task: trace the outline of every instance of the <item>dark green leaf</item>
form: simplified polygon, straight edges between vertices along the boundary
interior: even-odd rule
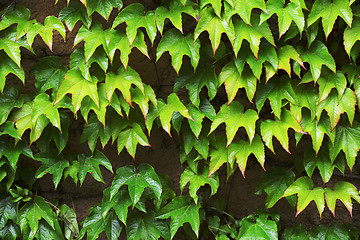
[[[160,238],[160,236],[166,239],[170,239],[170,234],[168,226],[164,221],[155,218],[155,214],[152,210],[145,214],[145,213],[138,211],[133,211],[129,216],[127,223],[127,239],[132,240],[156,240]]]
[[[281,116],[281,108],[283,107],[282,100],[285,99],[291,103],[296,103],[297,97],[290,83],[290,79],[284,76],[279,79],[277,78],[272,78],[269,82],[260,84],[258,88],[255,100],[258,111],[260,111],[264,105],[266,99],[269,99],[271,107],[275,116],[281,119],[280,114]]]
[[[354,127],[346,126],[342,126],[340,125],[336,127],[336,135],[333,147],[330,148],[330,156],[332,161],[334,161],[337,156],[340,152],[342,150],[345,154],[347,163],[350,169],[354,166],[357,154],[360,148],[360,130],[359,125],[356,121],[353,126]]]
[[[49,205],[42,197],[38,196],[36,196],[33,200],[27,203],[20,209],[19,214],[19,223],[20,227],[24,232],[25,225],[29,225],[30,228],[34,235],[37,231],[39,227],[39,225],[44,228],[44,225],[39,223],[40,220],[43,219],[50,225],[52,229],[55,229],[54,218],[51,207]]]
[[[95,153],[91,156],[87,156],[84,154],[80,154],[78,155],[79,167],[79,175],[80,185],[82,185],[87,173],[91,173],[95,180],[99,181],[100,182],[105,183],[102,176],[99,166],[100,165],[104,166],[108,170],[113,173],[112,166],[110,162],[103,153],[99,152],[100,151],[95,151]]]
[[[56,56],[49,56],[43,58],[38,62],[31,68],[30,75],[35,75],[36,81],[35,85],[38,93],[42,93],[49,89],[53,89],[55,92],[59,87],[64,77],[67,70],[64,66],[60,58]]]
[[[294,173],[283,168],[275,167],[271,167],[262,175],[259,183],[256,188],[256,194],[261,194],[264,190],[267,195],[265,204],[267,208],[273,207],[277,201],[281,198],[286,190],[294,181],[296,177]]]
[[[200,205],[195,205],[190,197],[184,196],[179,196],[172,199],[173,200],[158,212],[156,218],[162,219],[166,219],[171,217],[170,229],[171,235],[171,240],[175,235],[179,227],[183,226],[184,223],[188,222],[191,226],[197,237],[199,236],[199,227],[200,223],[199,214]]]
[[[219,181],[218,176],[213,174],[209,177],[208,178],[208,174],[209,170],[208,167],[204,167],[202,173],[200,174],[194,173],[188,166],[181,175],[180,184],[180,190],[183,191],[184,187],[189,183],[190,183],[189,188],[189,192],[190,196],[194,199],[195,204],[199,203],[198,202],[198,198],[197,193],[198,189],[206,184],[210,185],[211,189],[211,195],[212,195],[216,193],[219,186]]]
[[[199,67],[194,74],[194,70],[193,70],[187,63],[181,71],[179,76],[176,80],[174,87],[174,92],[178,92],[179,88],[185,87],[189,92],[189,97],[191,102],[197,107],[199,107],[200,99],[199,95],[203,87],[206,86],[208,91],[209,100],[212,100],[216,95],[219,83],[215,73],[215,69],[213,65],[204,67]]]
[[[35,175],[36,178],[40,178],[44,176],[44,175],[48,173],[53,175],[53,181],[55,188],[56,189],[63,175],[63,172],[65,168],[69,166],[69,162],[61,155],[57,155],[52,152],[47,153],[43,152],[39,153],[35,155],[35,160],[40,161],[42,164],[40,168],[37,171]]]
[[[148,187],[152,189],[157,198],[160,198],[162,192],[162,188],[161,183],[154,170],[150,165],[146,164],[140,164],[136,170],[134,166],[127,166],[119,168],[116,172],[116,175],[111,186],[110,199],[113,199],[116,194],[123,185],[128,185],[129,193],[134,207],[139,200],[146,187]]]

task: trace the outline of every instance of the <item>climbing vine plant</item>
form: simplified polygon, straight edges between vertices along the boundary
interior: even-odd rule
[[[30,11],[19,4],[9,3],[0,13],[0,225],[0,239],[97,239],[104,232],[108,239],[118,239],[120,235],[132,239],[173,239],[180,230],[187,238],[220,239],[294,239],[357,239],[358,233],[354,226],[335,222],[328,226],[320,225],[307,230],[300,225],[281,228],[280,215],[270,209],[282,198],[286,198],[299,215],[314,200],[320,218],[326,206],[334,215],[338,199],[352,214],[354,200],[360,204],[359,191],[348,177],[357,164],[356,160],[360,146],[360,122],[357,103],[360,99],[360,70],[359,65],[360,43],[360,8],[354,0],[267,0],[161,0],[150,3],[130,3],[119,0],[66,0],[66,6],[55,16],[47,16],[43,22],[32,19]],[[107,145],[114,145],[118,152],[127,151],[136,162],[136,151],[140,146],[151,147],[149,137],[153,127],[160,127],[171,137],[178,135],[182,140],[179,160],[184,167],[178,186],[182,193],[176,195],[167,177],[157,174],[152,166],[148,164],[120,167],[116,171],[102,149]],[[266,194],[265,208],[241,219],[235,219],[211,198],[219,188],[219,169],[223,167],[229,180],[239,170],[245,178],[248,161],[257,161],[264,170],[257,187],[256,194]],[[48,200],[33,188],[33,184],[47,174],[51,175],[55,190],[68,178],[81,187],[88,174],[99,182],[105,183],[101,170],[114,173],[114,179],[104,191],[102,202],[91,207],[85,220],[80,223],[72,206]],[[162,58],[169,58],[176,77],[170,93],[160,99],[161,76],[155,84],[146,83],[129,62],[134,52],[145,55],[155,65]],[[52,53],[54,34],[66,40],[68,34],[75,35],[72,51],[68,61],[53,55],[37,58],[36,51],[46,46]],[[69,152],[69,132],[74,123],[82,123],[80,141],[88,144],[88,152]],[[295,157],[290,157],[279,167],[270,160],[284,150],[290,154],[297,151],[299,145],[305,146]],[[24,69],[22,59],[32,53],[36,60],[31,69]],[[344,179],[333,181],[335,172]],[[25,166],[29,161],[33,163],[31,169]],[[18,85],[19,79],[26,87]]]

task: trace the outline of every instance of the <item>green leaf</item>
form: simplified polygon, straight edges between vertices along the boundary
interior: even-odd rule
[[[188,222],[191,226],[197,237],[199,236],[199,227],[200,223],[199,214],[200,205],[195,205],[191,198],[187,196],[179,196],[172,199],[172,201],[160,210],[157,215],[156,218],[162,219],[166,219],[171,217],[170,229],[171,235],[171,240],[175,235],[179,227],[183,226],[184,223]]]
[[[79,233],[79,229],[78,222],[76,216],[75,210],[67,205],[66,204],[62,204],[59,209],[60,210],[60,214],[65,218],[68,225],[67,226],[65,229],[64,234],[66,239],[69,239],[78,237]]]
[[[63,64],[60,57],[54,56],[48,56],[43,58],[34,65],[32,67],[30,71],[30,75],[35,75],[36,81],[35,85],[38,93],[44,92],[49,89],[53,89],[53,92],[57,90],[67,71],[66,67]]]
[[[201,131],[200,135],[196,137],[191,130],[189,126],[188,128],[186,124],[183,128],[184,144],[184,149],[187,156],[194,147],[201,155],[204,159],[207,159],[209,152],[209,141],[207,135],[205,131]]]
[[[105,230],[108,239],[114,240],[118,238],[122,229],[121,223],[113,211],[110,212],[105,216],[103,218],[101,206],[97,205],[89,209],[89,216],[85,219],[83,223],[83,227],[80,233],[80,239],[82,239],[87,232],[87,239],[92,240],[98,239],[100,233]]]
[[[52,139],[55,144],[56,148],[58,149],[58,153],[62,152],[66,146],[68,142],[70,121],[70,117],[64,112],[60,112],[60,118],[62,125],[62,132],[61,132],[56,128],[50,125],[47,126],[44,130],[40,138],[37,140],[36,145],[39,149],[42,152],[46,152],[51,150],[53,145],[52,144]]]
[[[356,42],[359,40],[360,40],[360,27],[359,18],[357,17],[355,17],[355,21],[354,21],[352,26],[347,26],[344,32],[343,41],[345,49],[348,55],[351,56],[350,54],[351,50]]]
[[[317,81],[319,85],[319,102],[320,102],[326,99],[330,93],[332,89],[336,89],[338,93],[338,99],[340,100],[343,96],[346,89],[347,81],[346,77],[345,76],[342,72],[338,71],[337,73],[330,73],[329,71],[324,70],[321,75]]]
[[[235,32],[234,27],[232,23],[225,20],[224,18],[222,19],[215,15],[214,11],[210,8],[207,8],[202,11],[201,16],[194,31],[194,40],[196,40],[203,31],[207,31],[212,45],[214,55],[219,46],[221,38],[222,33],[226,34],[230,40],[235,39]]]
[[[78,32],[75,38],[74,42],[74,46],[75,46],[79,43],[84,40],[85,42],[84,46],[85,62],[86,63],[88,62],[90,58],[94,53],[97,48],[101,45],[102,45],[106,53],[108,53],[107,46],[107,40],[109,32],[108,30],[103,31],[103,29],[100,23],[99,22],[95,22],[90,29],[89,29],[84,26],[81,27]]]
[[[351,216],[352,216],[352,202],[351,198],[355,199],[356,201],[360,203],[360,198],[359,193],[355,186],[352,184],[348,182],[342,181],[335,183],[333,190],[332,191],[329,187],[325,188],[325,197],[327,205],[330,210],[333,214],[335,217],[335,210],[336,200],[339,199],[345,206],[348,210]]]
[[[11,223],[7,221],[10,219],[15,223],[19,222],[18,221],[18,213],[17,208],[18,210],[17,204],[16,204],[10,200],[12,200],[10,196],[6,197],[5,196],[1,198],[0,203],[0,213],[1,211],[0,220],[0,229],[3,229],[7,223]],[[0,235],[1,237],[1,233]]]
[[[304,29],[305,22],[304,15],[302,11],[302,8],[299,2],[292,1],[287,4],[286,5],[284,0],[270,0],[272,1],[267,1],[266,5],[268,13],[261,12],[260,17],[262,23],[270,18],[274,14],[276,14],[278,18],[279,40],[283,34],[288,30],[293,21],[297,26],[300,34],[301,35]],[[289,46],[291,45],[286,45]]]
[[[288,110],[284,110],[281,116],[281,120],[277,119],[274,121],[268,119],[262,122],[261,125],[260,129],[261,131],[261,135],[267,147],[274,152],[273,144],[272,141],[274,136],[275,136],[285,150],[289,153],[290,153],[289,149],[288,132],[288,128],[293,128],[295,132],[304,133],[304,131],[301,126],[291,114]]]
[[[77,184],[78,180],[79,166],[79,162],[74,160],[70,163],[72,164],[67,168],[65,169],[64,174],[64,179],[66,179],[69,175],[72,178],[74,183]]]
[[[211,104],[206,99],[202,99],[201,106],[200,104],[199,109],[194,106],[194,105],[190,103],[187,105],[190,115],[193,120],[188,119],[188,121],[190,128],[194,134],[197,139],[198,139],[203,127],[203,121],[204,117],[207,117],[212,120],[214,119],[216,115],[215,110]]]
[[[4,11],[1,11],[2,20],[0,23],[0,30],[3,30],[14,24],[17,24],[17,38],[20,38],[24,34],[29,23],[29,19],[31,15],[31,13],[29,9],[23,6],[19,5],[15,7],[17,8],[7,8],[6,13],[6,15]]]
[[[85,6],[82,4],[78,2],[71,1],[70,4],[62,9],[59,14],[59,18],[60,20],[65,22],[65,24],[69,30],[71,32],[74,28],[75,24],[79,21],[80,21],[89,29],[92,21],[92,18],[88,17],[87,11]]]
[[[260,195],[264,190],[267,195],[265,204],[266,208],[270,208],[274,206],[277,201],[281,198],[286,190],[294,181],[296,177],[293,171],[287,170],[283,168],[277,167],[271,167],[262,175],[260,180],[256,188],[255,194]]]
[[[127,150],[130,155],[135,159],[136,149],[138,144],[139,144],[143,146],[150,146],[150,145],[147,138],[142,129],[138,123],[133,123],[127,127],[125,130],[121,131],[118,136],[117,145],[118,153],[120,153],[125,146]]]
[[[299,177],[293,184],[289,186],[283,195],[283,197],[286,197],[291,195],[296,194],[298,195],[297,210],[296,216],[306,208],[310,202],[314,200],[317,206],[317,208],[321,219],[322,212],[324,211],[325,205],[324,193],[324,189],[319,187],[313,188],[313,184],[310,178],[308,177]]]
[[[264,165],[265,161],[265,148],[263,143],[261,140],[260,136],[256,135],[255,134],[253,141],[249,142],[242,140],[230,144],[229,149],[229,158],[231,159],[235,157],[240,171],[241,171],[244,178],[245,178],[245,172],[248,159],[248,157],[252,154],[255,156],[262,167],[265,171]]]
[[[326,99],[319,104],[316,110],[316,114],[318,118],[320,117],[323,110],[325,109],[329,117],[331,125],[331,132],[337,125],[340,119],[340,115],[344,113],[346,113],[351,124],[353,123],[355,113],[356,97],[355,93],[349,88],[346,88],[344,93],[340,100],[339,98],[333,90]]]
[[[0,110],[1,114],[0,119],[0,125],[1,125],[6,122],[7,119],[10,113],[13,109],[22,107],[24,101],[24,97],[20,95],[20,97],[17,95],[19,95],[19,91],[15,88],[12,86],[7,86],[2,94],[0,94]]]
[[[86,123],[88,123],[88,115],[91,110],[95,113],[100,122],[103,124],[103,128],[107,127],[106,126],[105,122],[105,118],[107,107],[109,104],[108,100],[106,99],[105,84],[106,83],[100,83],[98,87],[98,92],[100,105],[99,109],[96,105],[91,99],[90,97],[86,96],[83,101],[80,109],[83,117]]]
[[[103,149],[110,139],[111,135],[111,133],[109,125],[105,125],[105,127],[99,122],[95,115],[91,115],[87,123],[86,125],[85,123],[84,129],[81,135],[80,139],[80,143],[87,141],[89,147],[92,152],[94,152],[98,138],[100,137],[100,141]]]
[[[30,144],[35,141],[39,138],[43,130],[50,121],[52,125],[56,127],[61,131],[61,126],[59,113],[58,108],[63,106],[64,101],[56,103],[56,104],[50,101],[50,97],[45,93],[40,93],[42,94],[37,95],[33,102],[28,102],[25,104],[13,114],[12,119],[15,123],[19,136],[22,136],[26,129],[31,129],[30,140]]]
[[[31,119],[33,126],[36,125],[37,118],[41,115],[45,115],[50,121],[52,125],[56,127],[61,131],[60,115],[59,114],[58,109],[59,107],[63,107],[61,102],[56,103],[58,104],[52,103],[50,97],[46,93],[42,93],[38,95],[37,95],[35,99],[33,101],[33,107],[32,112]]]
[[[360,129],[359,125],[356,121],[352,127],[339,125],[336,128],[336,135],[333,147],[330,148],[330,157],[332,161],[334,161],[341,150],[345,153],[347,163],[350,169],[354,166],[357,154],[360,148]]]
[[[156,240],[160,238],[160,236],[166,239],[170,239],[170,233],[167,224],[163,221],[155,218],[155,214],[152,210],[145,214],[145,213],[139,211],[135,211],[130,213],[127,223],[127,239],[132,240],[141,240],[139,239],[148,240]]]
[[[191,115],[190,117],[189,111],[183,104],[175,93],[173,93],[168,96],[167,100],[167,104],[165,104],[161,107],[159,107],[159,116],[163,129],[171,136],[170,130],[171,126],[170,122],[174,112],[179,112],[182,116],[191,120],[192,120]]]
[[[318,227],[313,229],[308,233],[309,239],[332,239],[336,240],[347,239],[356,239],[356,237],[354,238],[350,238],[350,231],[344,227],[344,226],[337,222],[334,222],[331,226],[327,227],[323,225],[318,226]]]
[[[265,215],[260,215],[259,217],[253,216],[249,216],[242,219],[240,224],[241,224],[240,230],[237,239],[262,239],[267,240],[276,239],[278,238],[278,234],[277,232],[278,230],[276,222],[270,219]]]
[[[336,72],[336,65],[334,60],[327,48],[323,43],[317,40],[310,46],[310,48],[305,51],[304,51],[300,49],[299,52],[300,56],[303,60],[304,62],[308,62],[310,65],[310,70],[314,80],[316,82],[320,76],[321,72],[322,65],[326,65],[328,68],[334,72]]]
[[[79,70],[69,70],[66,74],[58,90],[54,104],[57,104],[67,93],[71,93],[72,95],[73,110],[74,114],[80,109],[82,100],[85,96],[89,96],[93,100],[97,107],[100,107],[99,99],[96,82],[95,80],[89,81],[84,78]]]
[[[287,240],[304,239],[308,239],[307,234],[307,232],[305,228],[300,224],[297,225],[289,227],[286,228],[281,236],[283,238],[281,239]]]
[[[294,103],[290,103],[290,111],[299,123],[300,122],[302,121],[303,109],[304,107],[308,109],[310,112],[310,117],[312,122],[316,117],[316,111],[318,104],[318,88],[313,87],[312,83],[307,84],[303,84],[299,83],[295,88],[294,86],[294,93],[295,91],[297,97],[297,101]],[[309,79],[309,81],[312,81],[311,73],[307,72],[303,77],[303,81],[306,82],[304,80]],[[306,113],[304,115],[308,116],[306,114]],[[320,118],[319,121],[321,120]]]
[[[39,32],[39,34],[43,40],[47,45],[52,52],[53,38],[53,32],[54,30],[58,31],[64,40],[65,40],[65,29],[62,22],[57,18],[54,16],[47,16],[44,21],[44,26],[42,26]]]
[[[179,77],[177,77],[174,86],[174,92],[178,92],[180,88],[185,87],[189,92],[189,97],[191,102],[197,107],[199,107],[200,101],[200,93],[203,87],[206,86],[208,91],[209,100],[212,100],[215,96],[217,92],[218,86],[218,80],[215,73],[215,68],[213,65],[204,67],[199,67],[195,72],[187,63],[182,69],[180,73]]]
[[[257,8],[262,10],[263,12],[268,13],[267,9],[266,8],[265,1],[263,0],[239,0],[237,1],[233,1],[233,8],[234,13],[237,13],[246,24],[251,25],[251,15],[252,9]]]
[[[184,187],[189,183],[190,183],[189,188],[189,192],[190,196],[194,199],[195,204],[199,203],[198,202],[198,198],[197,193],[198,189],[206,184],[210,185],[211,189],[211,195],[215,194],[216,193],[219,186],[219,181],[218,176],[213,174],[209,178],[208,175],[209,170],[208,167],[204,167],[202,172],[201,174],[195,173],[188,167],[184,171],[181,175],[180,182],[180,190],[183,191]]]
[[[312,120],[308,114],[304,115],[300,123],[304,130],[304,132],[306,132],[311,135],[314,150],[315,150],[316,155],[318,153],[322,144],[324,137],[325,133],[328,136],[332,143],[334,143],[335,137],[335,132],[331,131],[331,127],[330,123],[329,118],[325,117],[321,117],[320,120]],[[301,136],[306,136],[302,134],[301,134]]]
[[[117,48],[120,52],[120,60],[125,68],[126,71],[128,65],[129,59],[129,55],[132,51],[133,48],[136,48],[142,53],[150,59],[150,55],[149,57],[148,52],[147,46],[144,39],[144,35],[141,30],[137,29],[137,34],[133,43],[131,44],[123,31],[115,30],[110,31],[111,34],[110,39],[107,46],[108,50],[108,55],[111,62],[112,64]]]
[[[91,68],[93,64],[93,63],[97,63],[104,72],[106,72],[108,68],[108,59],[103,49],[101,48],[97,48],[90,58],[89,58],[87,62],[84,55],[84,48],[82,47],[75,49],[72,53],[70,57],[70,69],[79,69],[86,80],[91,81],[90,67]]]
[[[115,195],[123,185],[128,185],[129,193],[132,201],[133,207],[138,202],[145,188],[147,187],[151,188],[158,199],[160,198],[162,192],[162,188],[161,183],[152,166],[145,164],[140,164],[136,170],[134,166],[127,166],[119,168],[116,172],[116,175],[112,183],[111,188],[110,195],[110,199],[113,199]]]
[[[41,152],[35,155],[35,160],[39,161],[42,163],[40,169],[39,167],[35,175],[36,178],[42,178],[45,174],[49,174],[48,173],[53,175],[53,181],[55,188],[56,189],[63,175],[63,170],[69,166],[69,162],[61,155],[57,155],[52,152]]]
[[[10,58],[15,62],[19,69],[20,70],[21,69],[20,60],[21,62],[20,47],[21,45],[18,43],[8,38],[0,38],[0,50],[3,50],[8,56]],[[0,61],[3,63],[7,63],[7,65],[12,65],[8,60],[6,61],[5,59]],[[9,67],[12,68],[14,67],[10,66],[7,68],[3,67],[2,66],[0,70],[6,69],[6,71]],[[6,57],[2,55],[4,54],[1,55],[4,57]]]
[[[213,8],[216,15],[220,18],[221,18],[222,2],[221,0],[201,0],[200,3],[200,9],[204,9],[206,6],[211,4],[212,8]]]
[[[285,70],[288,74],[290,78],[291,74],[290,58],[291,59],[293,59],[295,61],[304,68],[303,62],[301,58],[300,57],[299,53],[295,50],[293,46],[289,45],[286,45],[282,47],[277,49],[277,51],[279,62],[278,68],[281,69]]]
[[[30,228],[34,235],[35,232],[36,233],[39,227],[39,222],[42,218],[43,219],[53,228],[51,229],[55,229],[54,218],[51,207],[49,205],[43,198],[39,196],[35,196],[35,198],[31,201],[27,203],[20,209],[19,214],[19,224],[22,231],[24,231],[25,225],[29,225]]]
[[[99,166],[100,165],[104,166],[107,169],[112,173],[113,173],[112,165],[105,155],[99,151],[95,151],[95,152],[92,156],[88,156],[84,154],[80,154],[78,155],[79,167],[79,175],[80,185],[82,185],[83,181],[84,181],[87,174],[87,173],[91,173],[95,180],[99,181],[100,182],[105,183],[102,176]]]
[[[25,104],[12,115],[11,121],[14,121],[19,136],[22,136],[25,131],[25,130],[30,129],[30,144],[31,144],[35,141],[41,136],[42,132],[49,122],[45,115],[41,115],[37,117],[37,119],[33,118],[33,104],[32,102],[28,102]]]
[[[251,143],[255,135],[255,124],[258,119],[258,114],[254,110],[250,109],[244,111],[244,107],[238,102],[233,102],[228,105],[223,105],[220,109],[214,120],[211,125],[211,128],[209,134],[215,130],[221,123],[225,123],[226,127],[227,143],[227,147],[232,142],[234,138],[236,133],[240,127],[244,127],[248,135],[250,142]]]
[[[157,32],[155,20],[155,13],[152,11],[146,11],[143,5],[139,3],[134,3],[129,5],[123,9],[121,11],[115,19],[112,26],[114,28],[124,22],[127,24],[126,32],[130,45],[133,43],[137,34],[137,28],[144,27],[152,44],[154,42]]]
[[[250,52],[250,50],[248,46],[248,43],[245,43],[242,47],[239,53],[241,57],[236,60],[237,67],[239,71],[240,74],[243,70],[246,62],[248,64],[252,71],[255,77],[256,77],[259,81],[263,70],[263,65],[270,63],[272,68],[272,71],[276,71],[278,67],[278,60],[276,52],[274,46],[271,45],[265,42],[260,47],[259,53],[259,57],[255,58],[254,54]],[[269,63],[265,63],[266,60]],[[268,71],[266,67],[265,69]],[[268,72],[266,72],[267,76]]]
[[[194,69],[196,69],[200,58],[200,40],[196,39],[194,42],[193,34],[188,34],[185,38],[181,33],[174,29],[171,29],[165,33],[162,38],[157,48],[156,57],[157,55],[157,60],[162,56],[164,52],[169,51],[172,60],[172,64],[175,70],[178,74],[182,64],[183,56],[186,55],[191,58],[191,63]]]
[[[231,103],[235,98],[239,88],[245,88],[248,99],[251,103],[256,91],[257,79],[253,74],[248,67],[244,67],[242,58],[237,58],[232,61],[223,67],[221,72],[219,75],[219,85],[224,83],[229,103]]]
[[[86,0],[86,5],[88,12],[88,16],[92,15],[95,11],[99,13],[104,19],[108,20],[111,12],[113,9],[114,8],[121,9],[123,5],[122,0]]]
[[[20,237],[21,233],[20,229],[18,225],[12,222],[10,222],[6,224],[2,229],[0,227],[0,238],[10,240],[16,240],[19,235]]]
[[[25,141],[21,141],[15,145],[13,141],[6,140],[0,140],[0,157],[5,156],[8,160],[9,164],[12,168],[14,170],[16,169],[20,154],[22,154],[30,158],[34,159],[33,153],[32,152],[28,145]]]
[[[149,112],[149,106],[150,102],[155,106],[157,107],[157,101],[155,93],[152,87],[146,84],[144,84],[144,92],[140,91],[142,90],[138,88],[131,88],[131,91],[132,101],[138,105],[143,115],[145,120],[146,120],[148,112]]]
[[[279,79],[272,78],[269,82],[265,84],[263,82],[259,84],[255,100],[256,106],[259,112],[263,107],[266,99],[269,99],[271,107],[273,111],[274,115],[280,119],[282,119],[281,114],[281,110],[284,105],[281,100],[285,99],[291,103],[296,103],[297,97],[291,85],[289,77],[284,76]]]
[[[230,163],[231,161],[233,162],[229,157],[230,154],[228,152],[229,148],[226,147],[226,143],[225,138],[221,137],[217,138],[217,148],[211,150],[209,154],[211,158],[210,159],[209,168],[209,172],[208,177],[209,177],[213,174],[225,163]]]
[[[255,14],[251,19],[251,24],[245,22],[241,20],[235,20],[234,23],[235,33],[235,37],[233,43],[233,47],[236,58],[243,42],[244,38],[250,44],[250,48],[257,60],[258,59],[258,55],[260,43],[261,39],[264,38],[270,43],[275,46],[274,38],[267,22],[264,23],[260,21],[259,15]],[[232,39],[229,40],[232,41]]]
[[[310,147],[307,151],[305,151],[303,163],[306,171],[309,177],[311,178],[316,167],[317,167],[324,183],[327,183],[330,179],[333,174],[333,172],[336,166],[340,171],[344,172],[345,166],[344,162],[339,163],[343,166],[339,165],[337,161],[333,162],[331,160],[329,154],[329,150],[326,146],[326,144],[316,156],[315,153]]]
[[[353,18],[353,14],[348,0],[332,0],[334,1],[326,0],[316,0],[312,7],[309,15],[307,21],[308,26],[311,26],[314,22],[320,18],[322,18],[322,23],[326,38],[327,38],[333,28],[335,22],[338,16],[342,18],[350,28],[352,23]]]
[[[55,229],[54,229],[47,223],[42,220],[40,220],[39,223],[38,231],[36,233],[36,239],[40,240],[55,239],[64,240],[63,234],[59,224],[56,220],[54,223],[55,223]]]
[[[11,73],[15,75],[25,84],[25,75],[24,70],[18,67],[14,62],[14,61],[9,58],[4,52],[0,51],[0,89],[1,93],[3,93],[5,85],[6,77],[8,75]]]
[[[21,140],[21,138],[18,134],[15,128],[15,124],[16,123],[7,121],[2,126],[1,124],[0,131],[0,136],[4,135],[8,135],[17,140]]]
[[[169,4],[168,8],[161,6],[157,7],[155,11],[155,16],[156,24],[157,28],[162,35],[166,19],[169,19],[174,26],[181,32],[183,33],[182,26],[183,25],[182,18],[182,14],[185,13],[193,17],[194,18],[196,18],[196,13],[194,9],[193,8],[193,2],[189,1],[185,4],[183,5],[177,0],[172,0]]]
[[[106,97],[109,101],[110,102],[112,96],[115,90],[115,89],[119,89],[121,92],[124,98],[129,105],[132,106],[132,101],[130,91],[131,85],[133,84],[138,88],[140,89],[143,94],[144,94],[144,86],[141,79],[139,75],[136,71],[131,68],[126,69],[122,67],[120,67],[118,71],[118,74],[115,75],[114,73],[110,72],[106,75],[105,85]]]
[[[126,225],[128,213],[128,209],[132,204],[132,202],[129,195],[127,191],[120,189],[114,196],[110,201],[110,187],[105,189],[103,193],[104,193],[102,203],[102,212],[103,216],[106,216],[111,209],[112,208],[113,208],[117,216],[124,225]]]

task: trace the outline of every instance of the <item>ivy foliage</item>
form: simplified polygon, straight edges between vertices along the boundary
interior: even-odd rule
[[[179,231],[187,233],[189,238],[242,239],[357,239],[358,233],[354,226],[335,222],[306,229],[300,225],[282,227],[279,214],[269,209],[284,197],[296,210],[296,217],[314,201],[320,218],[327,207],[334,216],[340,201],[352,216],[354,207],[360,202],[359,188],[349,178],[359,171],[357,159],[360,146],[360,124],[358,104],[360,100],[359,60],[360,48],[360,10],[355,0],[267,0],[199,0],[160,0],[150,4],[124,3],[120,0],[56,0],[54,4],[63,4],[64,8],[55,16],[47,16],[42,23],[32,18],[30,9],[13,3],[0,10],[0,239],[97,239],[103,233],[111,240],[126,235],[128,239],[174,239]],[[119,154],[125,150],[135,161],[138,148],[151,147],[150,133],[158,125],[171,137],[178,134],[181,138],[179,160],[184,167],[179,182],[180,195],[175,193],[168,177],[157,173],[150,164],[122,166],[115,170],[106,155],[105,146],[115,145]],[[261,176],[255,194],[266,194],[265,209],[237,220],[216,202],[213,197],[221,186],[218,174],[224,169],[229,181],[238,169],[245,178],[247,166],[256,160],[265,171]],[[89,174],[96,182],[109,184],[103,192],[102,201],[91,207],[85,220],[80,223],[73,207],[49,199],[35,187],[47,175],[51,175],[55,191],[63,186],[68,176],[80,188]],[[158,72],[157,64],[167,58],[176,78],[170,86],[174,88],[161,99],[162,78]],[[134,54],[142,55],[156,67],[157,83],[150,83],[132,62]],[[74,35],[73,48],[67,59],[55,55],[54,35],[66,40],[69,33]],[[87,143],[88,151],[75,151],[68,139],[78,123],[84,124],[80,128],[80,143]],[[278,163],[271,158],[284,150],[288,153],[284,162]],[[50,50],[48,56],[37,57],[38,48]],[[29,70],[24,58],[35,57],[36,61]],[[103,178],[104,170],[114,175],[112,183]]]

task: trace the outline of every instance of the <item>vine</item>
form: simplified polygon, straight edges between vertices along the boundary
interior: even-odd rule
[[[352,217],[354,200],[360,204],[360,195],[355,183],[360,145],[360,129],[357,103],[360,98],[359,58],[360,48],[360,9],[356,0],[267,0],[179,0],[154,1],[150,6],[140,3],[129,3],[118,0],[66,0],[66,6],[55,16],[47,16],[43,23],[31,18],[31,11],[12,0],[0,13],[0,239],[98,239],[104,231],[108,239],[124,237],[128,239],[173,239],[185,232],[192,239],[358,239],[358,231],[354,225],[334,222],[306,229],[302,225],[282,226],[279,214],[271,209],[280,199],[285,198],[296,210],[296,217],[314,200],[320,219],[326,207],[334,214],[339,199]],[[220,186],[219,169],[224,169],[229,180],[238,169],[245,178],[248,161],[256,160],[264,170],[254,194],[266,194],[265,208],[239,219],[227,212],[228,203],[223,204],[214,198]],[[152,165],[136,163],[136,152],[139,147],[152,147],[149,138],[153,128],[159,126],[171,137],[178,135],[181,139],[179,160],[184,167],[179,183],[180,194],[175,192],[168,177],[157,174]],[[103,192],[102,201],[91,207],[85,221],[79,222],[75,209],[61,202],[47,199],[32,184],[51,174],[55,192],[70,178],[80,188],[89,174],[98,182],[110,184]],[[70,55],[38,57],[35,53],[45,45],[52,53],[55,33],[64,40],[70,33],[75,36]],[[147,83],[131,62],[134,51],[149,59],[155,67],[157,79],[154,84]],[[158,62],[166,57],[170,59],[172,71],[176,77],[172,90],[161,99],[159,91],[164,77],[158,70]],[[115,145],[119,154],[125,150],[135,160],[135,164],[114,169],[103,148],[108,145]],[[80,124],[80,142],[88,145],[88,152],[70,150],[69,136],[75,124]],[[271,156],[284,150],[289,154],[299,150],[300,143],[306,148],[284,162],[275,164]],[[104,181],[103,170],[115,175],[111,183]],[[29,68],[23,61],[30,56],[37,61]],[[29,162],[32,167],[27,169],[22,165]],[[100,16],[108,22],[101,24]],[[19,87],[17,78],[25,85]]]

